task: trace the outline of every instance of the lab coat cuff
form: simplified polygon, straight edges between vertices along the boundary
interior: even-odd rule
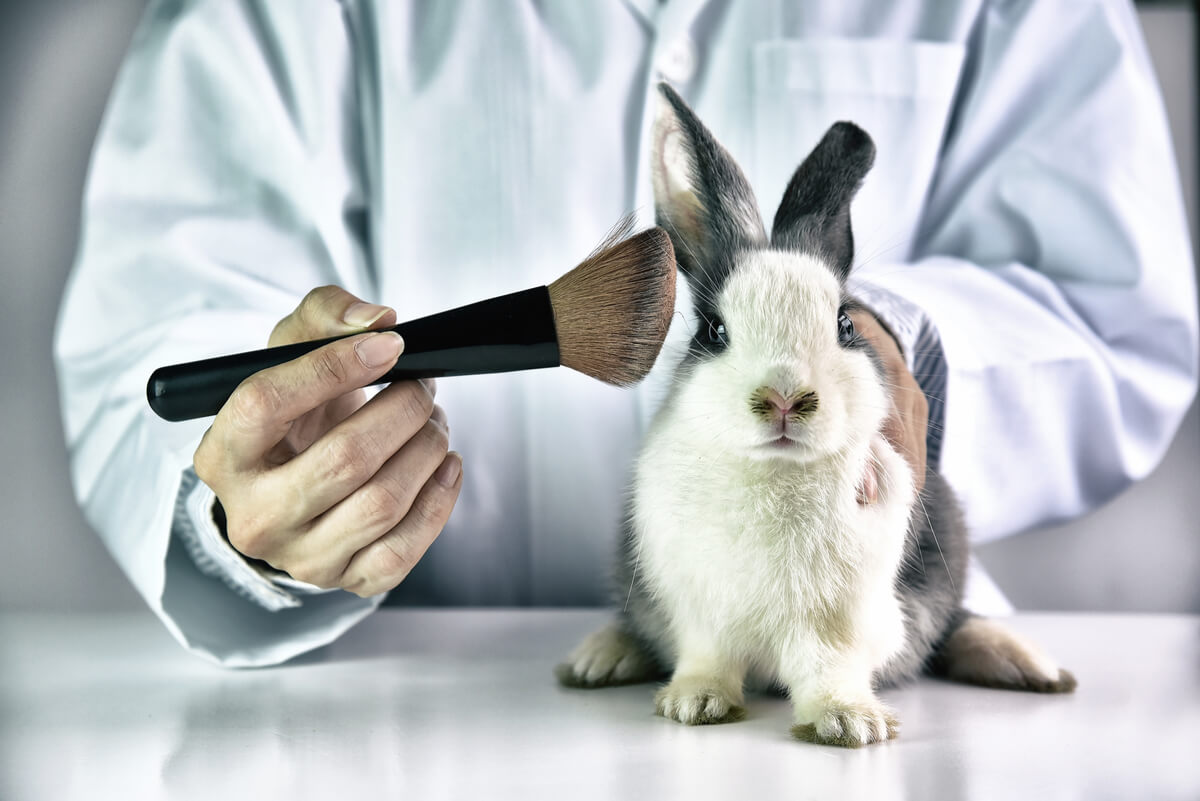
[[[906,299],[862,279],[851,278],[847,287],[850,294],[860,301],[888,328],[895,338],[910,371],[914,369],[914,355],[921,330],[929,323],[928,315],[920,308]]]
[[[173,524],[173,534],[181,543],[199,571],[205,575],[219,579],[236,594],[271,611],[299,607],[303,601],[296,594],[320,589],[295,581],[282,573],[253,565],[231,545],[214,520],[212,512],[216,498],[212,490],[190,468],[185,470],[178,497]]]
[[[971,554],[969,558],[966,584],[962,606],[974,614],[990,617],[1001,617],[1013,614],[1016,610],[1003,591],[987,572],[985,568],[975,555]]]

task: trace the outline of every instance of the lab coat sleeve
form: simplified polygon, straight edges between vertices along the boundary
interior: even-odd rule
[[[283,3],[246,2],[150,2],[118,77],[95,147],[85,198],[82,237],[57,324],[55,349],[74,488],[86,516],[148,604],[184,646],[222,664],[237,666],[276,663],[334,639],[380,603],[341,592],[307,596],[297,605],[272,611],[235,593],[218,578],[204,573],[171,531],[175,507],[190,495],[180,484],[207,422],[165,423],[152,414],[145,400],[145,381],[156,366],[264,346],[274,324],[313,286],[336,283],[365,298],[374,297],[374,283],[364,245],[365,198],[350,42],[339,4],[325,2]]]
[[[912,263],[869,270],[864,277],[927,311],[940,335],[948,371],[941,469],[962,497],[974,538],[984,541],[1081,514],[1103,503],[1159,463],[1195,393],[1197,378],[1197,318],[1194,267],[1164,110],[1133,12],[1125,2],[1040,3],[996,2],[987,5],[979,21]]]

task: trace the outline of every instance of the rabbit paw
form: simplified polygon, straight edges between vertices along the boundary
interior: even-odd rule
[[[1047,693],[1072,693],[1078,684],[1072,672],[1061,668],[1032,642],[1010,630],[997,621],[980,617],[969,617],[951,635],[944,644],[934,664],[934,672],[956,681],[995,688]]]
[[[739,705],[741,699],[721,688],[721,682],[710,677],[684,677],[675,679],[655,695],[655,708],[658,715],[690,725],[712,724],[738,721],[745,717],[745,709]]]
[[[888,708],[875,701],[854,703],[830,703],[819,715],[815,723],[799,724],[792,727],[791,734],[796,738],[805,742],[854,748],[894,738],[898,732],[898,722]]]
[[[610,625],[589,635],[570,655],[567,662],[555,667],[555,674],[560,683],[567,687],[589,688],[645,682],[658,677],[660,672],[653,659],[627,634],[614,625]]]

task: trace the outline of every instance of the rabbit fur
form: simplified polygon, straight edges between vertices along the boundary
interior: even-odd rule
[[[967,682],[1050,692],[1071,690],[1075,680],[1041,652],[994,622],[970,615],[961,608],[968,547],[961,514],[949,486],[930,468],[918,498],[910,466],[879,433],[891,404],[879,359],[844,315],[860,305],[845,289],[854,256],[849,204],[875,158],[873,140],[853,123],[835,123],[792,176],[767,238],[751,189],[737,165],[672,88],[664,84],[653,136],[653,175],[658,222],[669,232],[694,302],[695,332],[635,463],[632,494],[616,576],[618,620],[586,639],[557,674],[569,686],[592,687],[672,676],[654,699],[657,714],[689,724],[726,722],[743,717],[744,687],[777,687],[791,698],[797,739],[851,747],[890,739],[898,732],[896,717],[877,697],[875,688],[907,681],[927,669]],[[859,503],[857,491],[869,463],[878,481],[874,503]]]

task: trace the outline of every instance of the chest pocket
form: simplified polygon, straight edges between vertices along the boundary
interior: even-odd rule
[[[858,263],[903,261],[909,254],[924,200],[933,175],[963,62],[964,48],[961,44],[870,39],[777,40],[756,45],[753,52],[754,159],[750,177],[769,223],[791,174],[832,123],[841,120],[853,121],[869,133],[877,147],[877,160],[851,207]]]

